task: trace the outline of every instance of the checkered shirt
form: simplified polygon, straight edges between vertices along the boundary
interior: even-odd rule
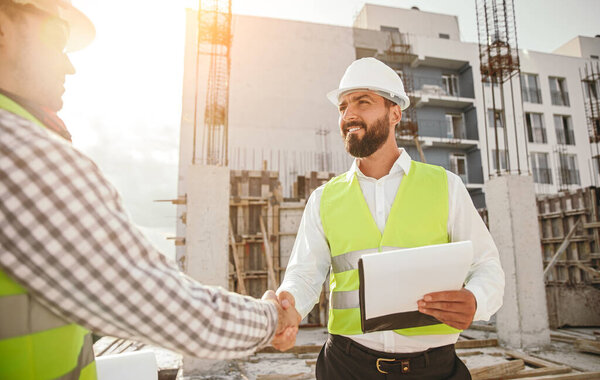
[[[198,283],[179,271],[175,265],[158,252],[132,223],[123,207],[119,194],[90,159],[54,134],[16,115],[0,109],[0,268],[56,313],[97,333],[136,340],[164,347],[191,356],[214,359],[236,358],[248,355],[271,341],[277,324],[277,310],[272,304]]]

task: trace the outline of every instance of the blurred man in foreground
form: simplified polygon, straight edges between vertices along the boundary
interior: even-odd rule
[[[0,0],[0,379],[20,379],[63,378],[96,379],[96,373],[90,331],[147,342],[196,357],[222,359],[244,356],[269,343],[283,351],[294,345],[299,316],[295,309],[282,310],[272,292],[258,300],[200,284],[182,273],[147,241],[128,218],[118,194],[91,160],[71,146],[69,132],[55,113],[62,108],[65,75],[76,72],[65,52],[82,48],[93,40],[95,33],[92,23],[67,0]]]

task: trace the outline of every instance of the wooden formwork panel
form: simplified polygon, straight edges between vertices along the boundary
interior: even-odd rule
[[[281,185],[278,178],[278,172],[272,171],[249,171],[233,170],[230,175],[231,192],[230,197],[230,232],[231,236],[230,251],[230,289],[256,297],[260,297],[269,288],[276,289],[279,284],[278,268],[280,264],[279,255],[279,242],[278,204],[281,200]],[[239,285],[242,280],[244,287]],[[239,267],[235,267],[236,261]],[[272,272],[270,276],[270,265]]]
[[[293,189],[293,193],[294,198],[306,200],[315,189],[329,181],[329,180],[335,176],[335,173],[325,172],[319,172],[311,171],[313,172],[308,172],[303,176],[298,176],[294,184]]]
[[[600,291],[597,286],[600,282],[600,248],[598,205],[598,189],[590,188],[537,197],[538,215],[544,268],[546,273],[545,278],[549,319],[549,323],[552,328],[568,325],[573,326],[591,326],[600,324]]]
[[[553,195],[538,196],[537,200],[540,234],[544,264],[545,268],[552,264],[545,278],[547,285],[556,285],[567,284],[572,285],[585,284],[590,285],[600,283],[600,276],[594,275],[594,270],[600,270],[598,228],[590,227],[598,222],[598,203],[597,190],[593,188],[587,188]],[[572,230],[574,231],[564,252],[555,257],[566,238]]]

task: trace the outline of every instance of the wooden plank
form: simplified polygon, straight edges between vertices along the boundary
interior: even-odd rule
[[[550,261],[548,265],[544,270],[543,274],[545,277],[548,272],[554,265],[558,259],[566,250],[569,244],[572,237],[575,233],[579,224],[581,224],[582,220],[580,217],[577,222],[573,226],[565,238],[557,251]]]
[[[475,324],[471,324],[468,329],[476,330],[481,331],[492,332],[496,332],[497,330],[495,326],[487,325]]]
[[[600,228],[600,221],[595,221],[597,222],[593,222],[585,223],[583,224],[583,228]]]
[[[464,352],[456,352],[457,356],[462,357],[475,356],[483,354],[483,352],[481,351],[468,351]]]
[[[310,380],[316,378],[312,372],[305,372],[307,373],[285,374],[260,374],[255,378],[258,380]]]
[[[588,339],[576,339],[574,343],[574,348],[579,351],[584,352],[600,355],[600,341]]]
[[[455,349],[470,348],[494,347],[498,345],[498,340],[496,339],[482,339],[480,340],[475,339],[471,340],[467,340],[459,341],[455,344]]]
[[[274,270],[273,259],[272,251],[271,250],[270,243],[263,219],[261,214],[260,218],[260,226],[263,237],[263,241],[264,251],[266,258],[267,264],[267,268],[269,279],[270,284],[268,285],[269,289],[276,289],[279,285],[277,282]]]
[[[518,359],[503,363],[481,367],[470,369],[470,372],[473,380],[477,380],[499,378],[503,378],[508,375],[513,374],[525,368],[524,360]]]
[[[507,350],[505,354],[515,359],[519,359],[524,360],[524,362],[531,366],[536,367],[555,367],[557,364],[538,358],[536,358],[521,352],[512,350]]]
[[[245,285],[245,280],[241,270],[241,265],[239,261],[237,246],[231,221],[230,219],[229,226],[230,244],[232,248],[235,268],[237,277],[238,289],[238,293],[245,295],[247,295],[247,291]]]
[[[572,371],[572,368],[565,366],[555,366],[551,367],[546,367],[520,371],[514,374],[503,376],[503,379],[517,379],[544,376],[568,373]]]
[[[582,372],[580,373],[576,373],[566,374],[555,376],[546,376],[538,377],[535,379],[542,380],[549,379],[556,380],[596,380],[600,379],[600,372]]]
[[[576,266],[593,276],[600,276],[600,271],[599,271],[584,264],[580,262],[578,262],[574,264],[576,265]]]

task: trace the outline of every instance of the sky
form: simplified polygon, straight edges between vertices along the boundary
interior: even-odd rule
[[[73,4],[91,18],[97,29],[97,38],[87,49],[69,55],[78,73],[67,79],[64,107],[60,114],[73,136],[74,146],[90,156],[118,189],[133,220],[162,252],[172,257],[174,253],[173,244],[165,238],[175,236],[175,206],[154,200],[177,198],[178,157],[186,7],[197,8],[198,2],[193,0],[73,0]],[[515,0],[515,7],[519,48],[550,52],[577,35],[593,36],[600,33],[600,0]],[[354,18],[364,4],[364,0],[232,0],[233,13],[346,26],[351,26]],[[462,41],[477,42],[475,0],[373,0],[369,3],[406,8],[417,6],[423,11],[457,15],[459,22]]]

